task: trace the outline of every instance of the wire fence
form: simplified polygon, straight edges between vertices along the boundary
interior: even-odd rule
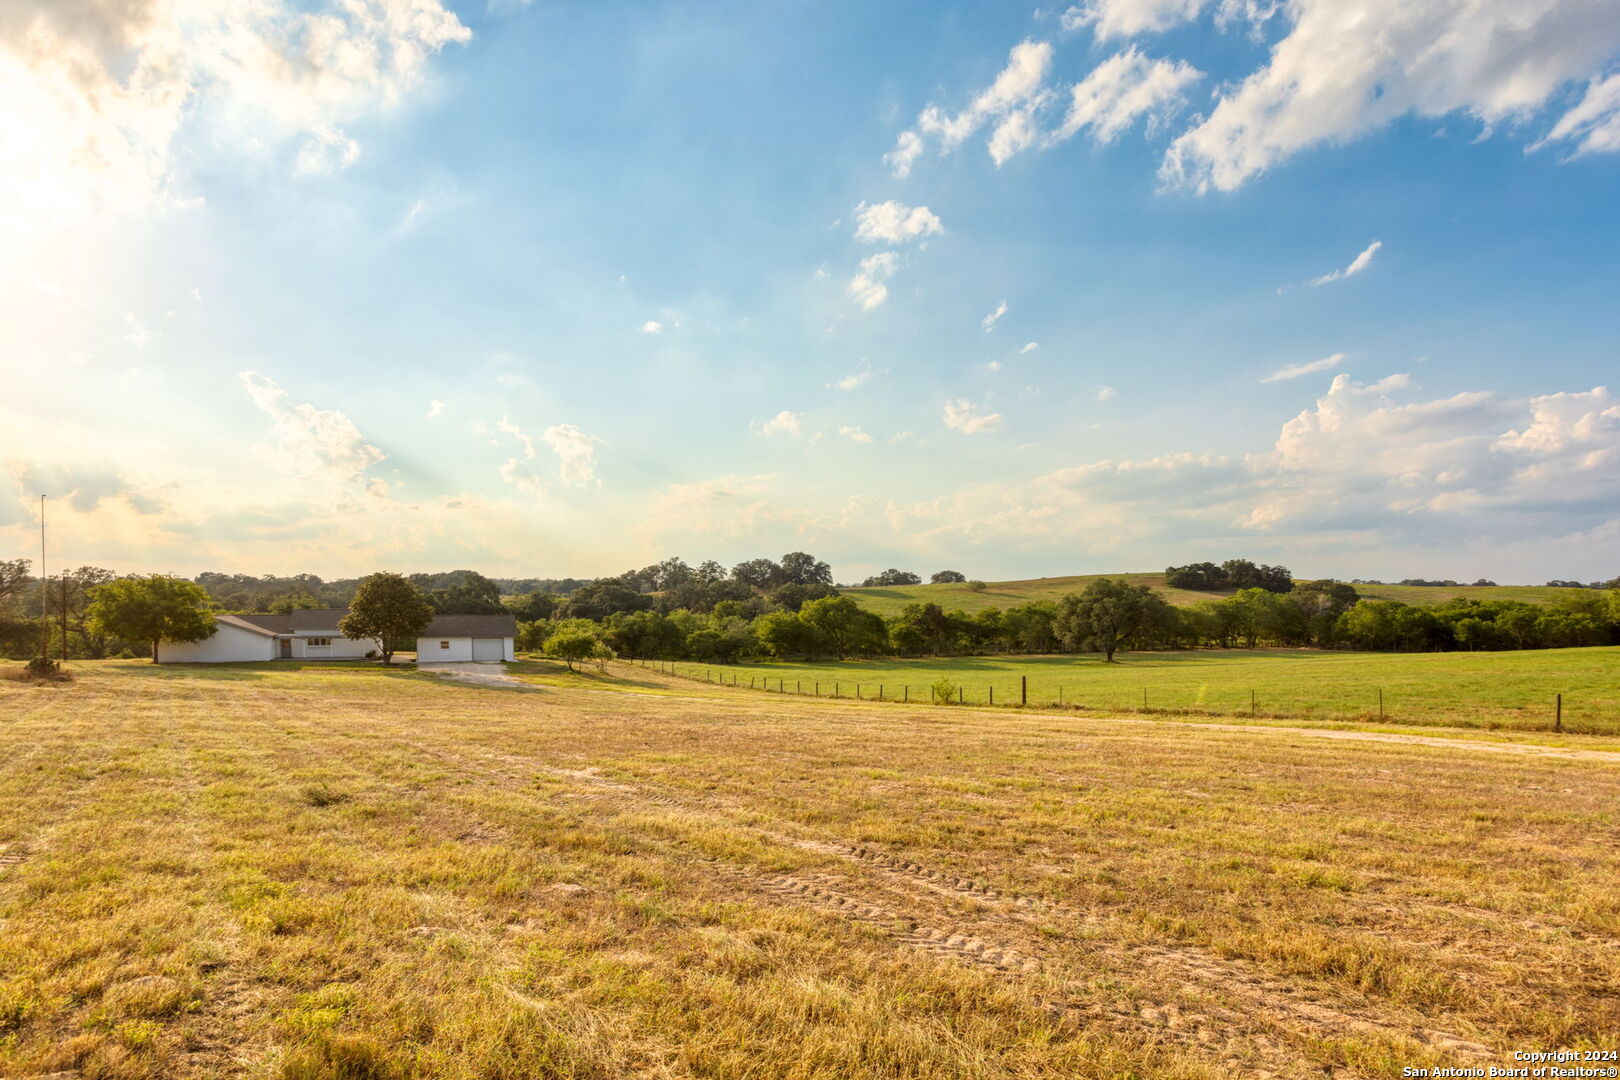
[[[1151,686],[1140,687],[1140,698],[1121,699],[1116,690],[1111,700],[1063,685],[1032,695],[1028,676],[1018,676],[1016,684],[998,687],[992,682],[972,686],[946,678],[932,684],[791,677],[740,671],[733,667],[630,657],[630,663],[674,677],[707,684],[791,696],[906,704],[1133,712],[1160,715],[1196,715],[1280,719],[1353,719],[1398,722],[1423,721],[1410,715],[1398,716],[1383,688],[1368,687],[1363,709],[1300,708],[1266,702],[1257,689],[1249,689],[1246,709],[1241,702],[1217,709],[1201,702],[1176,702],[1177,693],[1160,691],[1157,698]],[[1560,691],[1547,694],[1544,710],[1537,708],[1535,715],[1521,715],[1516,723],[1502,725],[1513,730],[1541,730],[1559,733],[1620,734],[1603,717],[1566,717],[1565,695]]]

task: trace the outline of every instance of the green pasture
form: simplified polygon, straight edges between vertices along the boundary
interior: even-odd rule
[[[864,588],[840,590],[866,608],[888,618],[898,614],[906,604],[933,602],[948,610],[960,610],[972,613],[991,608],[1003,609],[1036,600],[1057,600],[1067,594],[1081,592],[1089,582],[1102,578],[1122,578],[1133,583],[1150,586],[1172,604],[1186,606],[1231,595],[1231,590],[1195,591],[1167,587],[1164,573],[1123,573],[1043,578],[989,583],[983,591],[975,592],[964,583]],[[1549,603],[1562,595],[1584,591],[1540,586],[1483,586],[1431,587],[1388,585],[1357,585],[1357,592],[1365,598],[1395,600],[1418,606],[1433,606],[1458,597]]]
[[[1204,650],[1119,654],[1119,662],[1108,664],[1096,654],[801,663],[767,662],[728,666],[681,662],[665,666],[690,678],[785,692],[928,702],[934,685],[943,678],[960,687],[962,701],[971,705],[1018,704],[1026,678],[1029,705],[1065,704],[1104,711],[1153,710],[1308,718],[1376,719],[1381,714],[1390,722],[1545,731],[1554,723],[1555,695],[1563,694],[1563,721],[1566,731],[1620,735],[1620,647],[1505,652],[1393,654],[1276,650]]]

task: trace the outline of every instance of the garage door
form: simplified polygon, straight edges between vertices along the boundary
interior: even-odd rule
[[[472,658],[476,661],[501,661],[505,659],[504,639],[499,638],[485,639],[476,639],[472,640]]]

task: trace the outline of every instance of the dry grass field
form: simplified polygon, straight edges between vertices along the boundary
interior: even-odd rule
[[[702,688],[627,666],[577,676],[535,665],[514,686],[480,685],[417,672],[316,665],[166,668],[118,662],[77,665],[74,683],[38,688],[0,679],[0,1077],[387,1080],[410,1078],[1026,1078],[1398,1077],[1403,1067],[1511,1065],[1513,1051],[1614,1047],[1620,1019],[1620,761],[1609,751],[1414,734],[1182,723],[819,701]]]

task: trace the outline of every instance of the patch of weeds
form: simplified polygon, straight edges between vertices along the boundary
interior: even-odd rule
[[[348,801],[352,796],[348,793],[323,783],[305,785],[300,791],[300,795],[303,801],[310,806],[320,808],[336,805]]]

